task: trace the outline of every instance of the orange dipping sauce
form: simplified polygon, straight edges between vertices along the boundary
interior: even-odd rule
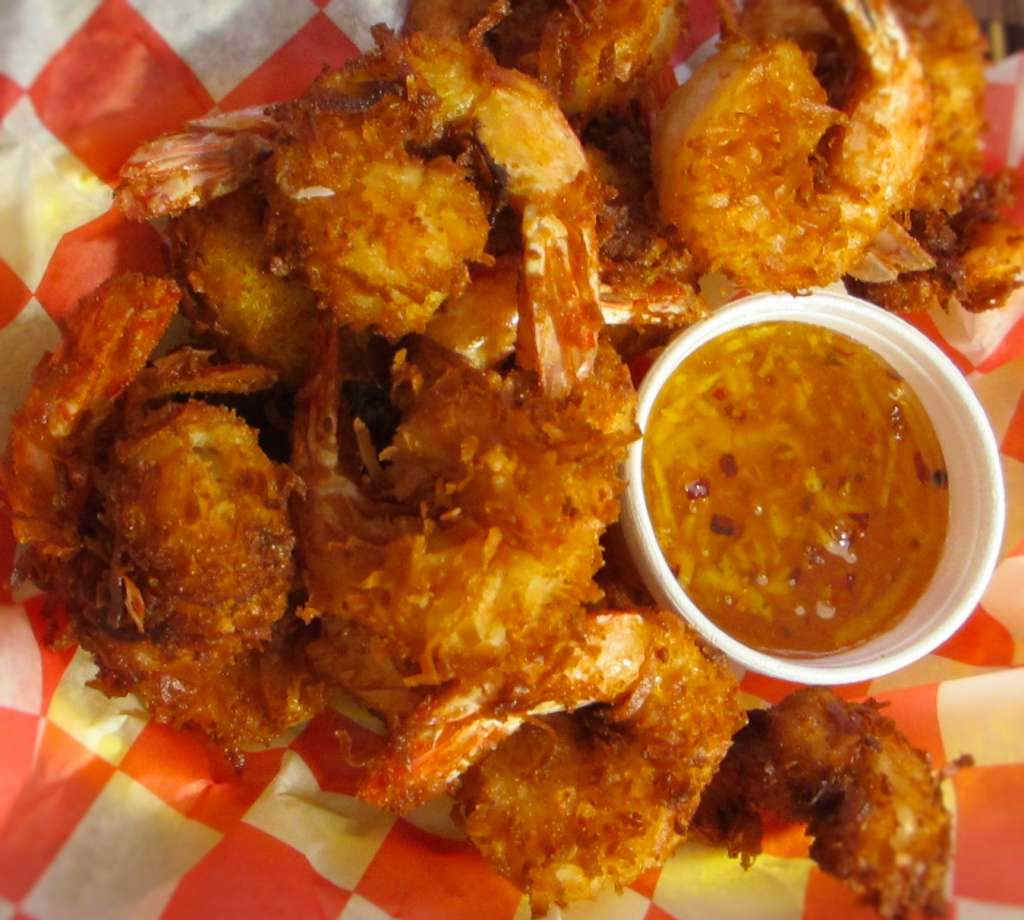
[[[835,652],[862,644],[898,622],[920,597],[935,571],[947,532],[949,501],[944,459],[934,430],[918,398],[897,374],[869,349],[829,329],[793,322],[773,322],[740,328],[725,334],[688,357],[668,380],[652,410],[643,441],[644,490],[657,537],[669,566],[693,602],[721,628],[743,643],[765,652],[801,656]]]

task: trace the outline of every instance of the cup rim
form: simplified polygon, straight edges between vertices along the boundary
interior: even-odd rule
[[[626,486],[621,519],[628,547],[645,583],[657,601],[683,617],[701,636],[741,666],[770,676],[804,684],[837,684],[861,682],[897,671],[930,653],[952,635],[974,611],[998,562],[1005,524],[1005,492],[1000,455],[987,415],[961,372],[936,344],[905,320],[873,304],[845,294],[819,290],[804,294],[758,293],[733,302],[677,335],[652,364],[639,385],[636,421],[642,435],[630,446],[625,463]],[[972,483],[951,482],[950,523],[943,552],[930,583],[911,610],[892,628],[853,649],[807,657],[791,657],[759,651],[743,643],[716,625],[691,601],[669,569],[654,532],[643,488],[643,436],[656,399],[673,371],[694,351],[721,335],[744,326],[774,321],[800,322],[837,331],[871,349],[906,378],[925,405],[950,468],[950,447],[973,445],[973,449],[955,454],[955,463],[969,465]],[[979,519],[968,559],[951,551],[954,488],[961,497],[969,486],[967,505]],[[941,593],[940,611],[899,641],[892,639],[915,614],[940,581],[940,572],[955,597]],[[955,576],[942,569],[951,564],[960,565]]]

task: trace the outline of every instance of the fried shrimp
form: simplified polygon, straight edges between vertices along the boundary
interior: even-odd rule
[[[285,616],[295,575],[292,557],[294,541],[286,503],[297,482],[289,469],[270,461],[257,446],[256,432],[230,410],[193,400],[152,409],[121,427],[99,481],[104,520],[111,533],[110,578],[122,601],[83,618],[75,632],[83,646],[96,654],[101,667],[100,685],[110,692],[134,691],[158,719],[200,728],[230,748],[269,741],[294,722],[307,718],[322,702],[322,690],[304,673],[298,629],[285,630]]]
[[[811,856],[825,870],[841,878],[888,918],[903,918],[918,910],[940,914],[944,909],[944,883],[950,855],[950,817],[943,804],[937,775],[931,769],[926,755],[912,747],[875,703],[849,704],[823,689],[797,691],[770,709],[750,711],[748,726],[740,731],[721,767],[703,798],[694,825],[712,841],[749,860],[760,851],[763,819],[774,817],[789,822],[806,822],[812,838]]]
[[[613,704],[588,707],[575,712],[531,720],[466,775],[456,791],[455,817],[476,845],[500,871],[529,893],[534,914],[541,915],[553,905],[594,896],[607,887],[627,885],[645,870],[662,864],[685,835],[701,794],[729,746],[732,734],[744,721],[735,697],[736,686],[721,660],[703,648],[673,614],[649,613],[644,616],[645,652],[640,679]]]
[[[923,168],[911,205],[916,210],[935,209],[951,214],[959,210],[961,202],[981,173],[982,138],[984,130],[985,42],[976,19],[964,0],[893,0],[893,5],[922,63],[932,98],[932,113]]]
[[[402,42],[379,30],[380,53],[320,79],[294,107],[282,109],[283,137],[269,163],[267,193],[272,209],[271,228],[287,262],[294,263],[342,322],[375,326],[390,338],[407,331],[421,331],[444,298],[465,288],[467,261],[483,261],[488,218],[469,171],[447,155],[415,156],[408,149],[428,151],[445,139],[477,146],[500,176],[499,195],[519,214],[523,246],[518,332],[519,365],[537,372],[547,393],[562,395],[592,368],[600,325],[595,230],[596,192],[580,145],[554,102],[537,84],[517,72],[498,68],[487,53],[456,42],[413,35]]]
[[[828,9],[807,0],[763,0],[746,10],[739,34],[727,37],[720,50],[671,96],[655,125],[653,156],[661,217],[678,228],[703,269],[720,270],[748,289],[796,289],[837,280],[857,259],[894,212],[910,203],[926,147],[930,100],[921,66],[887,0],[838,0],[836,7],[846,20],[840,46],[854,56],[855,65],[838,71],[850,74],[848,82],[833,80],[831,71],[816,78],[813,49],[800,47],[806,32],[817,38]]]
[[[317,79],[303,98],[273,108],[255,126],[260,156],[232,155],[230,123],[212,134],[199,122],[146,148],[158,156],[151,173],[145,169],[145,150],[130,159],[115,197],[127,214],[157,216],[212,199],[257,175],[268,203],[267,231],[274,251],[271,270],[304,279],[340,323],[359,329],[371,327],[394,340],[411,331],[420,332],[443,301],[465,289],[470,265],[491,262],[485,250],[492,216],[505,206],[517,213],[523,243],[518,302],[517,350],[520,365],[539,374],[545,391],[559,397],[592,369],[601,322],[595,225],[598,194],[581,147],[554,100],[536,82],[517,72],[499,67],[483,48],[418,34],[401,41],[381,27],[375,33],[381,48]],[[236,142],[247,154],[253,145],[244,143],[245,119]]]
[[[549,0],[520,0],[510,3],[496,3],[483,0],[412,0],[408,16],[407,29],[460,38],[480,34],[501,65],[518,69],[538,79],[558,100],[565,114],[576,123],[584,124],[600,112],[620,109],[636,98],[644,96],[651,81],[665,67],[682,34],[685,6],[682,0],[590,0],[572,3]]]
[[[211,364],[206,354],[185,348],[144,366],[174,314],[181,292],[170,280],[126,274],[105,284],[70,316],[66,338],[38,368],[27,401],[14,420],[2,478],[22,551],[18,573],[59,594],[68,606],[70,636],[96,655],[101,668],[96,684],[110,693],[137,692],[153,713],[168,722],[198,726],[229,748],[269,740],[286,726],[280,718],[305,714],[317,691],[255,694],[254,683],[288,685],[289,677],[272,678],[252,656],[285,639],[281,627],[294,579],[293,536],[286,503],[298,481],[288,469],[269,460],[258,447],[255,432],[231,411],[198,401],[160,404],[175,394],[216,391],[236,393],[267,386],[275,376],[263,368]],[[314,685],[293,669],[296,686]]]
[[[633,393],[626,369],[609,349],[600,350],[593,374],[562,401],[543,395],[528,377],[515,370],[505,378],[478,370],[425,339],[397,354],[392,371],[393,400],[402,419],[368,484],[359,480],[357,452],[345,446],[347,419],[337,400],[344,369],[339,364],[338,331],[326,331],[319,369],[298,401],[293,465],[307,487],[296,517],[308,600],[303,616],[320,618],[323,637],[313,645],[314,661],[336,680],[346,676],[346,652],[331,653],[358,626],[367,641],[388,653],[394,667],[378,669],[386,682],[399,675],[404,687],[440,688],[463,699],[460,719],[509,699],[509,687],[519,687],[515,711],[521,716],[553,699],[569,706],[568,695],[553,696],[542,662],[565,662],[575,648],[592,645],[593,628],[580,606],[599,597],[591,578],[601,563],[599,536],[618,511],[619,465],[633,433],[630,409]],[[422,738],[436,734],[456,708],[433,700],[406,724],[392,724],[394,757],[424,759]],[[408,778],[417,798],[443,789],[448,770],[417,778],[393,765],[384,772]],[[388,792],[386,783],[375,799],[405,808],[413,791]],[[370,705],[365,686],[346,686]],[[409,698],[392,692],[384,695],[404,707]],[[588,683],[578,702],[596,699]]]
[[[877,280],[859,275],[848,282],[851,292],[895,312],[960,308],[973,313],[1006,307],[1020,297],[1024,282],[1024,232],[1005,218],[1003,213],[1013,200],[1011,176],[1003,174],[979,179],[963,198],[960,210],[951,216],[937,210],[912,211],[906,218],[913,238],[929,258],[931,264],[919,270],[901,269]]]
[[[591,577],[600,564],[599,533],[617,515],[620,484],[618,464],[632,436],[632,390],[626,369],[612,353],[601,351],[593,376],[564,401],[537,394],[527,379],[515,373],[505,378],[475,370],[456,357],[425,340],[397,356],[393,372],[394,400],[403,416],[391,444],[380,455],[379,479],[365,490],[339,459],[349,435],[339,405],[338,333],[326,331],[320,368],[302,395],[296,417],[293,466],[306,483],[307,493],[298,515],[309,611],[355,618],[392,640],[398,658],[416,663],[420,683],[435,684],[500,661],[512,644],[529,641],[529,629],[549,629],[542,612],[553,602],[566,608],[595,598]]]
[[[557,712],[572,711],[595,702],[613,700],[625,693],[641,677],[647,639],[643,621],[635,614],[611,611],[589,614],[577,610],[562,623],[566,635],[552,636],[545,654],[517,660],[511,668],[504,664],[442,690],[427,692],[415,710],[396,726],[386,748],[372,764],[359,790],[360,798],[397,812],[404,812],[451,788],[464,771],[534,717]]]
[[[1010,175],[981,176],[981,154],[984,123],[984,41],[972,13],[961,0],[928,3],[900,0],[895,6],[921,58],[934,101],[924,168],[909,211],[899,216],[902,226],[895,227],[898,244],[892,258],[870,259],[851,269],[850,290],[893,311],[962,309],[972,313],[1005,307],[1019,299],[1024,277],[1024,236],[1003,215],[1015,198]]]
[[[185,278],[196,297],[185,302],[185,308],[199,328],[211,332],[223,352],[233,360],[255,362],[274,369],[293,386],[303,381],[311,353],[310,342],[317,327],[317,298],[312,291],[294,280],[277,277],[269,269],[273,254],[263,232],[264,202],[251,186],[217,199],[204,208],[191,209],[170,222],[167,230],[176,269]]]
[[[175,283],[166,279],[130,274],[111,279],[90,295],[68,319],[66,333],[58,347],[37,366],[28,396],[14,417],[0,480],[10,508],[15,537],[29,548],[23,566],[30,577],[36,578],[53,563],[58,567],[81,550],[80,528],[90,490],[90,470],[95,432],[113,410],[116,401],[141,370],[175,314],[182,293]]]
[[[99,482],[108,526],[115,536],[111,563],[126,597],[142,603],[126,604],[126,611],[142,632],[172,629],[210,638],[231,633],[253,646],[269,638],[271,626],[283,615],[294,575],[291,557],[294,539],[287,513],[287,499],[296,483],[288,468],[272,463],[257,446],[256,432],[230,410],[198,401],[167,404],[120,428]]]

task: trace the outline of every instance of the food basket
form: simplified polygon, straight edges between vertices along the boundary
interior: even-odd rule
[[[239,774],[210,756],[197,739],[153,722],[132,698],[109,699],[87,686],[95,667],[80,650],[51,648],[42,612],[45,599],[25,587],[9,588],[15,545],[8,520],[0,521],[0,920],[184,920],[282,917],[291,920],[508,920],[530,916],[522,894],[492,871],[451,823],[443,799],[400,819],[375,810],[353,797],[357,776],[336,739],[343,726],[357,748],[368,731],[359,712],[330,711],[269,749],[252,753]],[[370,46],[373,23],[402,24],[403,4],[354,0],[184,0],[172,4],[155,0],[8,0],[0,13],[0,442],[6,442],[11,412],[24,396],[35,361],[59,339],[63,318],[80,297],[117,270],[164,271],[164,252],[157,233],[112,211],[112,183],[120,164],[138,144],[215,108],[228,110],[290,98],[302,92],[324,65],[337,65]],[[966,376],[986,409],[1002,453],[1008,501],[1003,557],[983,601],[964,627],[932,655],[888,677],[838,689],[845,698],[876,697],[915,745],[942,767],[969,752],[975,766],[957,772],[943,787],[955,822],[950,916],[962,920],[1024,917],[1024,547],[1024,304],[991,314],[915,315],[910,319],[944,349]],[[771,834],[751,869],[696,841],[685,844],[662,870],[646,875],[624,891],[566,909],[564,917],[618,920],[831,920],[875,917],[843,886],[814,867],[803,832],[788,830]],[[1019,167],[1024,151],[1024,55],[993,64],[989,74],[987,167]],[[710,1],[692,0],[690,32],[676,59],[680,78],[712,49],[718,23]],[[749,672],[740,683],[746,705],[777,701],[793,687]]]

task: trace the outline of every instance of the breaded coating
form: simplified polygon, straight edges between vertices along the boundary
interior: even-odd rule
[[[984,130],[985,42],[976,18],[965,0],[894,0],[893,5],[921,60],[932,96],[932,114],[923,169],[914,194],[912,208],[940,210],[951,214],[959,209],[961,200],[980,174]]]
[[[292,554],[295,540],[288,515],[288,496],[298,482],[287,468],[271,462],[258,447],[256,432],[230,410],[198,401],[162,406],[117,435],[101,480],[105,520],[113,535],[112,566],[123,586],[127,612],[144,634],[158,631],[208,638],[231,635],[250,647],[269,639],[271,625],[283,616],[295,575]]]
[[[91,577],[93,595],[75,606],[71,632],[83,647],[95,654],[101,670],[95,684],[111,695],[135,692],[155,717],[171,724],[199,728],[231,752],[254,744],[267,743],[291,724],[311,716],[323,703],[323,690],[305,662],[301,624],[285,617],[295,576],[292,552],[295,540],[288,515],[288,499],[297,482],[288,468],[271,462],[258,447],[256,431],[228,409],[197,401],[169,404],[125,420],[98,475],[100,514],[108,546]]]
[[[749,860],[760,851],[763,822],[768,818],[791,822],[807,822],[807,833],[814,838],[810,854],[825,871],[836,874],[887,918],[903,918],[918,910],[936,914],[945,911],[945,882],[950,855],[950,817],[943,804],[937,776],[924,753],[912,747],[891,720],[881,715],[878,703],[849,704],[825,689],[807,689],[795,692],[770,709],[750,711],[748,726],[738,733],[726,758],[703,798],[694,825],[712,841]]]
[[[181,292],[171,280],[124,275],[104,284],[71,314],[65,339],[37,368],[30,394],[15,420],[5,459],[4,480],[21,549],[17,574],[58,595],[68,612],[66,625],[52,609],[53,626],[94,654],[101,669],[93,684],[113,696],[135,691],[156,719],[199,728],[231,752],[269,740],[323,706],[323,689],[303,656],[309,632],[288,614],[295,576],[288,500],[298,481],[287,467],[271,462],[258,446],[257,432],[230,410],[199,401],[167,402],[186,393],[248,393],[271,386],[276,375],[264,367],[213,363],[210,353],[184,348],[146,364],[174,315]]]
[[[609,720],[606,708],[598,706],[567,714],[556,714],[527,724],[466,775],[458,791],[455,816],[473,842],[495,868],[529,894],[534,915],[543,916],[553,904],[595,897],[605,888],[627,884],[644,871],[663,862],[682,838],[676,829],[674,808],[659,788],[660,772],[646,760],[642,745]]]
[[[501,68],[481,45],[417,33],[400,39],[382,24],[372,30],[378,47],[335,71],[322,74],[302,97],[240,119],[203,119],[148,145],[132,157],[117,198],[131,215],[180,214],[184,200],[195,207],[256,180],[267,202],[266,230],[274,254],[269,268],[277,275],[293,275],[310,286],[338,323],[359,331],[371,329],[394,341],[411,332],[421,333],[441,303],[465,290],[471,265],[489,265],[492,222],[509,215],[502,232],[517,231],[520,245],[517,347],[518,366],[538,372],[544,392],[562,396],[591,372],[603,319],[599,305],[595,228],[598,193],[578,139],[556,102],[540,84],[516,70]],[[245,139],[256,140],[266,159],[245,156]],[[153,153],[152,171],[145,169],[146,151]]]
[[[732,733],[744,722],[735,695],[736,685],[721,659],[701,645],[676,616],[666,613],[651,613],[646,616],[647,650],[639,681],[613,706],[594,706],[528,723],[469,772],[456,793],[455,815],[473,842],[500,871],[529,893],[534,914],[540,916],[553,905],[593,897],[607,887],[627,885],[645,870],[662,864],[685,835],[699,798],[729,746]]]
[[[959,210],[950,216],[939,210],[911,211],[906,219],[910,232],[934,261],[935,267],[929,270],[905,272],[889,283],[870,283],[848,280],[850,292],[895,312],[946,309],[955,302],[971,313],[1004,307],[1021,286],[1021,277],[1024,272],[1024,232],[1002,215],[1015,199],[1016,177],[1006,172],[978,179],[963,198]]]
[[[703,270],[724,272],[735,284],[750,290],[795,290],[835,281],[852,268],[893,214],[910,205],[925,153],[932,103],[923,70],[887,0],[751,0],[716,52],[674,91],[655,121],[653,159],[662,219],[675,225]],[[834,65],[818,57],[823,39],[838,59]]]
[[[229,757],[239,762],[247,749],[270,744],[290,727],[308,720],[327,705],[324,684],[313,675],[305,654],[309,636],[290,614],[275,624],[270,642],[257,650],[232,635],[209,641],[195,636],[157,631],[148,636],[128,628],[118,630],[80,619],[73,633],[83,647],[94,654],[101,671],[91,684],[112,697],[133,692],[155,719],[171,725],[200,731],[223,748]]]
[[[10,436],[0,473],[0,482],[10,510],[15,537],[27,547],[27,556],[18,565],[24,576],[38,580],[42,587],[52,587],[43,568],[50,561],[58,567],[80,548],[79,528],[89,493],[89,465],[92,455],[94,434],[114,408],[117,399],[143,367],[175,314],[182,293],[173,280],[127,273],[107,281],[78,305],[68,318],[64,338],[35,368],[29,393],[13,417]]]
[[[393,374],[394,400],[403,416],[392,443],[382,454],[377,487],[364,494],[340,470],[324,465],[326,458],[339,456],[339,442],[353,437],[339,424],[336,352],[302,395],[296,419],[295,467],[309,488],[297,516],[309,615],[324,615],[324,643],[329,643],[337,620],[353,619],[391,643],[392,654],[409,681],[435,685],[508,659],[510,648],[533,651],[550,640],[553,616],[560,621],[582,602],[593,602],[599,596],[590,579],[601,563],[599,535],[617,515],[622,484],[619,467],[634,430],[631,412],[634,396],[626,369],[610,349],[601,349],[594,374],[562,401],[540,395],[529,375],[515,373],[506,378],[476,370],[447,351],[423,339],[398,356]]]
[[[421,331],[448,293],[462,289],[468,279],[466,262],[482,259],[489,227],[484,206],[467,173],[447,156],[421,159],[405,151],[409,124],[393,124],[378,111],[376,121],[362,129],[357,115],[333,109],[321,100],[330,83],[298,103],[285,127],[284,141],[272,159],[273,181],[267,185],[274,242],[340,319],[360,329],[371,325],[393,339],[408,331]]]
[[[364,795],[400,812],[443,790],[448,781],[515,726],[504,717],[521,719],[536,709],[569,708],[624,692],[615,658],[606,658],[583,605],[601,598],[591,576],[601,566],[600,533],[618,515],[622,459],[634,434],[632,386],[626,368],[610,348],[600,348],[592,375],[559,400],[541,393],[533,374],[482,372],[428,339],[412,339],[396,356],[392,370],[392,402],[402,417],[389,446],[378,454],[364,441],[365,474],[353,469],[351,441],[359,440],[359,428],[338,403],[343,379],[337,329],[326,329],[317,371],[301,394],[296,411],[293,464],[306,486],[306,497],[295,506],[302,572],[308,598],[302,617],[319,619],[322,632],[310,650],[319,671],[387,717],[392,734],[388,753]],[[352,637],[369,657],[369,672],[353,667]],[[460,739],[434,750],[450,724]],[[479,735],[491,715],[502,724]],[[401,692],[402,687],[422,689],[425,697]]]
[[[563,0],[518,0],[501,6],[487,0],[413,0],[408,11],[407,30],[464,38],[473,30],[483,29],[483,40],[502,66],[516,68],[539,80],[558,100],[567,116],[582,124],[599,113],[621,107],[649,92],[649,87],[662,73],[682,34],[686,7],[684,0],[628,0],[611,3],[604,0],[584,0],[570,3]]]
[[[168,232],[175,265],[197,296],[185,305],[200,328],[213,333],[223,353],[233,360],[257,362],[276,369],[287,382],[300,384],[308,367],[318,316],[316,294],[295,280],[277,277],[270,269],[272,255],[263,228],[265,203],[250,185],[200,208],[191,209],[169,223]]]

